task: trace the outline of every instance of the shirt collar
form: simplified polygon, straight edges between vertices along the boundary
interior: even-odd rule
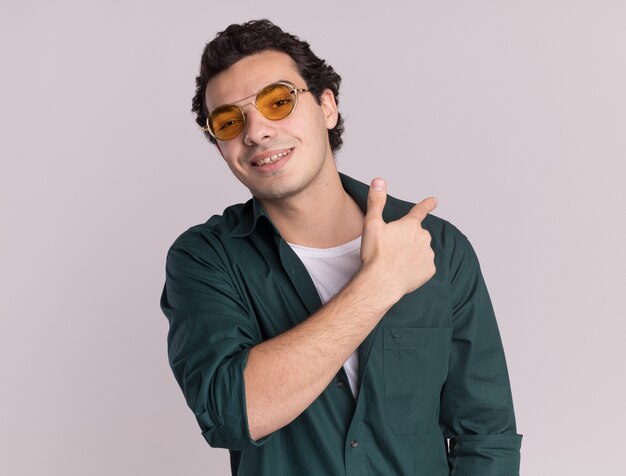
[[[248,236],[256,229],[259,219],[263,217],[271,224],[276,234],[280,234],[279,233],[257,198],[255,196],[245,204],[240,221],[230,234],[230,237],[238,238]],[[369,186],[344,174],[339,173],[341,182],[344,189],[356,202],[365,214],[367,207],[367,198]]]

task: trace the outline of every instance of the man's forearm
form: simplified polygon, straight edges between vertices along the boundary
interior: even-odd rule
[[[373,291],[379,286],[375,273],[363,269],[350,281],[348,285],[321,309],[304,322],[284,333],[257,345],[250,350],[244,374],[248,420],[251,436],[256,440],[273,432],[288,424],[305,410],[323,391],[344,363],[376,325],[397,299],[392,296],[382,297]]]

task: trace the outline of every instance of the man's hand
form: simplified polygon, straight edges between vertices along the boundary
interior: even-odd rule
[[[430,245],[431,239],[430,233],[421,226],[422,219],[438,205],[435,197],[426,198],[412,208],[406,216],[388,224],[384,222],[382,215],[387,196],[385,180],[377,178],[372,181],[368,196],[367,211],[364,221],[361,250],[361,257],[364,271],[369,270],[377,277],[377,281],[382,289],[397,301],[404,295],[420,287],[435,274],[434,253]]]

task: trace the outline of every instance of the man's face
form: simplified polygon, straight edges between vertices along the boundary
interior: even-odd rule
[[[310,92],[299,93],[297,106],[288,117],[277,121],[267,119],[251,104],[242,106],[247,119],[244,129],[235,139],[216,142],[222,156],[236,177],[260,200],[273,200],[287,198],[305,190],[326,171],[335,166],[327,131],[337,124],[337,109],[333,94],[329,89],[322,94],[320,105]],[[297,89],[307,87],[292,59],[285,52],[265,51],[242,59],[210,80],[206,88],[205,101],[209,112],[218,106],[236,103],[240,106],[249,102],[254,102],[254,96],[239,104],[241,99],[255,94],[266,86],[280,80],[291,81]],[[287,154],[267,165],[258,165],[262,159],[280,154]]]

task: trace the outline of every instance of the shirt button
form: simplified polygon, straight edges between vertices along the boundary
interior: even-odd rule
[[[336,384],[338,388],[343,388],[345,384],[344,383],[342,380],[338,380]]]
[[[356,440],[352,440],[350,443],[350,444],[352,448],[356,448],[358,445],[358,441]]]

